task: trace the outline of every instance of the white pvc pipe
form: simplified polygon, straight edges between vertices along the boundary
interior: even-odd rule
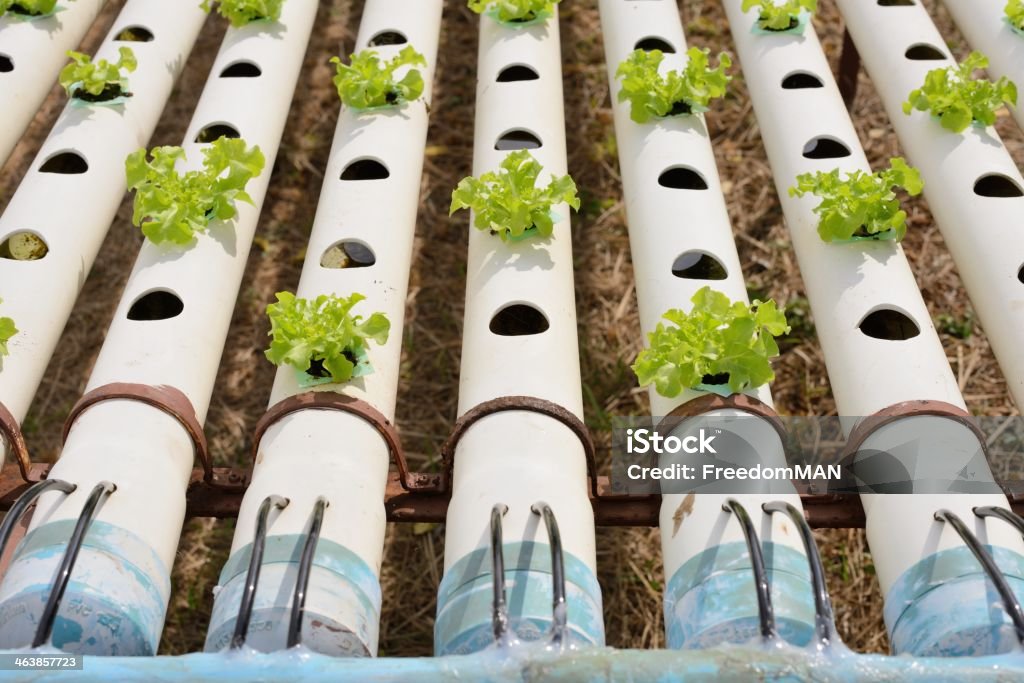
[[[67,539],[67,529],[79,515],[84,498],[98,481],[109,480],[119,487],[100,511],[91,533],[93,539],[82,551],[59,618],[69,621],[68,637],[53,644],[66,650],[94,654],[153,654],[158,642],[169,595],[170,573],[185,515],[185,491],[193,466],[193,444],[183,427],[159,409],[131,400],[109,400],[91,407],[77,419],[51,476],[78,484],[78,491],[67,497],[47,495],[40,499],[30,530],[0,588],[1,613],[9,620],[0,626],[1,643],[20,646],[29,639],[49,582],[38,577],[52,575]],[[86,389],[116,381],[173,386],[188,396],[200,422],[204,421],[240,282],[317,9],[317,0],[289,0],[277,25],[258,23],[228,30],[183,144],[189,169],[201,166],[203,145],[193,142],[204,126],[224,122],[236,128],[249,145],[259,145],[267,159],[264,171],[246,185],[255,205],[240,203],[235,221],[215,224],[188,249],[144,242]],[[126,318],[133,301],[154,290],[170,291],[183,302],[183,312],[169,319],[136,321]],[[259,78],[227,79],[217,77],[225,67],[240,60],[253,61],[263,70]]]
[[[575,644],[604,642],[597,584],[593,512],[588,498],[587,473],[582,445],[570,429],[552,418],[529,412],[504,412],[483,418],[467,431],[455,451],[454,488],[447,516],[444,581],[441,586],[435,630],[435,653],[466,652],[485,647],[491,643],[489,553],[489,521],[492,507],[501,502],[509,507],[503,521],[506,571],[523,590],[510,605],[510,614],[521,638],[540,638],[551,623],[550,576],[540,568],[550,553],[543,522],[530,509],[536,501],[550,503],[560,526],[570,590],[568,617]],[[511,243],[469,225],[466,302],[458,411],[460,415],[482,402],[508,395],[529,395],[557,403],[581,418],[583,413],[576,329],[569,208],[564,204],[553,207],[558,216],[551,239]],[[508,28],[483,15],[480,24],[473,175],[496,169],[507,153],[496,149],[497,140],[511,129],[529,130],[543,145],[530,151],[543,167],[539,184],[567,172],[558,17],[530,27]],[[540,310],[550,327],[539,334],[500,336],[489,331],[491,319],[511,304],[525,304]],[[539,78],[498,83],[499,72],[512,65],[527,65]]]
[[[61,69],[68,61],[66,52],[76,48],[98,15],[106,0],[60,0],[54,14],[46,17],[28,19],[9,13],[0,16],[0,61],[4,62],[0,74],[0,111],[4,112],[4,120],[0,130],[0,167],[5,162],[49,92]]]
[[[354,309],[363,316],[383,311],[392,324],[387,344],[369,349],[374,374],[348,384],[317,387],[365,400],[393,421],[400,367],[404,313],[428,122],[428,112],[443,2],[429,0],[410,6],[403,0],[371,0],[365,5],[355,51],[361,51],[379,32],[396,31],[406,37],[407,43],[372,48],[387,60],[409,44],[426,57],[427,67],[419,67],[425,81],[424,98],[392,111],[361,114],[342,107],[298,290],[299,297],[360,292],[368,298]],[[304,542],[315,500],[322,495],[329,501],[304,609],[303,644],[326,654],[376,655],[380,602],[379,576],[386,523],[383,501],[390,457],[383,438],[364,420],[348,413],[311,409],[290,414],[272,426],[261,440],[252,480],[241,507],[228,567],[222,575],[206,646],[209,651],[223,648],[231,639],[245,577],[247,551],[251,548],[257,509],[264,497],[275,493],[291,500],[271,526],[268,549],[282,543],[290,551]],[[296,562],[268,563],[261,574],[248,646],[268,650],[284,648],[297,568]],[[376,260],[373,266],[341,269],[321,267],[321,254],[341,240],[353,240],[370,248]],[[340,177],[349,164],[364,158],[378,159],[390,173],[384,180],[344,181]],[[293,367],[279,368],[269,404],[307,390],[299,387]]]
[[[747,301],[747,294],[712,149],[703,115],[664,119],[640,125],[631,120],[629,102],[613,104],[616,135],[642,329],[646,338],[669,308],[689,309],[692,294],[707,285],[735,300]],[[801,508],[800,497],[795,492],[788,495],[663,494],[660,523],[666,580],[666,613],[670,647],[708,645],[717,640],[749,640],[758,615],[744,612],[751,602],[732,601],[729,611],[707,615],[705,607],[692,611],[693,597],[703,590],[708,581],[684,582],[679,571],[688,561],[718,553],[720,546],[745,543],[740,526],[721,507],[728,497],[736,498],[748,510],[764,542],[794,549],[802,570],[806,572],[806,558],[798,535],[783,515],[770,515],[761,511],[761,503],[781,499]],[[670,44],[675,52],[666,54],[661,67],[664,71],[681,69],[686,63],[686,42],[676,5],[666,2],[602,0],[600,4],[606,62],[613,103],[622,85],[614,73],[642,39],[655,37]],[[672,273],[674,259],[689,251],[708,254],[723,266],[727,276],[721,280],[684,279]],[[773,587],[780,623],[790,619],[788,600],[804,603],[802,636],[809,636],[814,624],[810,585],[804,585],[802,594],[789,597],[777,581]],[[765,466],[785,466],[786,460],[781,439],[767,422],[757,425],[759,455]],[[657,179],[667,169],[681,166],[697,171],[707,184],[707,190],[681,190],[661,186]],[[662,416],[703,393],[688,390],[675,399],[661,396],[653,387],[649,392],[652,416]],[[753,593],[749,564],[733,568],[739,579],[739,590],[752,597]],[[769,386],[744,392],[771,406]],[[710,412],[713,418],[746,416],[749,424],[756,420],[738,410]],[[780,561],[784,551],[777,548],[771,559]],[[682,525],[676,518],[680,510],[686,510]]]
[[[964,408],[963,400],[901,247],[893,242],[865,242],[843,245],[827,244],[817,235],[816,197],[793,198],[787,193],[800,173],[833,169],[871,171],[813,28],[809,25],[803,36],[753,34],[751,30],[757,13],[742,13],[740,0],[723,0],[771,165],[812,310],[839,413],[848,432],[860,418],[905,401],[936,400]],[[924,495],[862,495],[867,518],[867,533],[883,594],[889,601],[891,588],[903,574],[940,549],[963,546],[955,532],[932,519],[938,502],[971,522],[975,505],[1008,505],[1003,495],[942,496],[941,502]],[[906,442],[906,429],[912,429],[920,464],[919,477],[929,473],[929,459],[978,448],[977,438],[966,428],[941,417],[914,417],[897,421],[876,431],[863,447],[890,452]],[[868,313],[888,307],[907,315],[921,331],[917,336],[901,341],[871,338],[860,331],[859,324]],[[839,159],[807,159],[802,152],[808,141],[821,136],[838,141],[849,149],[850,155]],[[1024,545],[1006,524],[987,524],[987,541],[1021,552]],[[782,80],[795,72],[816,76],[822,87],[783,90]],[[974,521],[976,528],[985,532],[986,523]]]
[[[1015,83],[1019,89],[1024,89],[1024,36],[1014,32],[1004,20],[1006,0],[943,0],[957,26],[973,49],[980,51],[988,57],[990,63],[987,70],[993,78],[1007,77]],[[1024,128],[1024,101],[1018,99],[1017,105],[1009,107],[1019,125]]]
[[[122,200],[126,186],[124,158],[147,143],[206,17],[199,7],[175,7],[162,0],[132,0],[125,5],[96,55],[115,62],[119,48],[127,44],[114,39],[127,26],[150,26],[154,32],[153,41],[127,43],[136,55],[138,66],[128,77],[132,97],[120,106],[69,104],[63,111],[0,219],[0,242],[19,232],[29,231],[47,243],[49,250],[43,259],[28,261],[0,259],[4,314],[14,319],[20,332],[9,341],[9,354],[0,366],[0,400],[19,421],[23,420],[52,356],[73,305]],[[83,174],[65,174],[40,171],[46,162],[62,154],[76,154],[89,168]]]

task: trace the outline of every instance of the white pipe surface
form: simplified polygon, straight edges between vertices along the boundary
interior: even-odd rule
[[[736,300],[747,301],[747,294],[704,115],[667,118],[642,124],[630,120],[630,102],[615,102],[622,83],[614,77],[617,69],[642,39],[655,37],[670,44],[675,52],[665,54],[662,71],[683,69],[687,47],[676,5],[668,2],[602,0],[600,5],[605,51],[615,122],[616,138],[629,230],[641,324],[645,336],[654,329],[665,311],[672,308],[690,309],[692,295],[706,285]],[[735,495],[664,493],[661,509],[661,529],[666,581],[666,613],[670,647],[706,645],[713,639],[748,640],[758,615],[743,612],[750,603],[734,604],[735,612],[712,615],[692,611],[684,596],[703,586],[703,582],[676,587],[672,579],[689,560],[724,545],[745,543],[740,526],[721,505],[733,496],[747,508],[763,540],[793,549],[806,568],[803,546],[785,516],[763,513],[761,503],[781,499],[801,508],[800,497],[794,492],[787,495]],[[785,466],[786,459],[781,440],[770,424],[738,410],[709,412],[711,418],[739,418],[749,428],[758,430],[759,459],[766,466]],[[715,259],[725,270],[724,280],[678,278],[672,273],[674,260],[685,253],[703,253]],[[674,189],[659,185],[659,175],[672,167],[685,167],[700,173],[707,190]],[[649,392],[652,416],[662,416],[704,393],[687,390],[677,398],[664,398],[652,387]],[[741,591],[752,595],[749,564],[733,568],[744,575]],[[744,392],[771,406],[768,385]],[[779,595],[781,581],[774,585],[780,618],[789,596]],[[813,626],[813,611],[805,611],[802,616],[810,618],[802,632],[808,637]],[[810,587],[805,585],[801,599],[810,607]],[[722,629],[722,621],[734,622],[731,630]],[[696,621],[703,622],[696,629],[685,626]],[[784,551],[778,549],[772,558],[780,558]]]
[[[101,510],[93,527],[96,540],[82,550],[64,605],[83,604],[90,609],[60,613],[72,625],[67,640],[53,644],[66,650],[95,654],[154,654],[160,634],[170,589],[170,572],[184,519],[186,487],[193,467],[193,443],[184,429],[162,410],[131,400],[109,400],[91,407],[79,417],[50,476],[78,484],[77,491],[66,497],[46,495],[40,499],[30,530],[0,589],[1,613],[10,619],[0,626],[4,644],[19,645],[28,640],[49,582],[38,578],[52,575],[68,536],[55,531],[78,517],[84,499],[96,483],[108,479],[119,487]],[[204,421],[237,293],[318,5],[317,0],[288,0],[278,23],[229,28],[183,143],[189,169],[201,166],[203,145],[194,141],[199,132],[212,123],[226,123],[236,128],[249,145],[259,145],[266,158],[265,170],[246,185],[255,205],[238,204],[238,216],[231,223],[215,222],[189,249],[144,242],[86,389],[116,382],[169,385],[183,392],[194,406],[199,423]],[[128,320],[127,311],[142,295],[159,290],[170,292],[184,304],[177,316],[160,320]],[[223,68],[240,60],[253,61],[263,70],[259,78],[219,78]],[[109,622],[122,625],[112,631]]]
[[[342,385],[323,385],[315,390],[333,391],[367,401],[393,422],[400,368],[404,314],[428,122],[428,113],[443,4],[441,0],[427,0],[410,7],[404,0],[368,0],[354,51],[365,49],[373,37],[388,30],[402,34],[408,43],[373,47],[385,61],[409,44],[426,57],[427,67],[419,67],[426,84],[422,99],[389,111],[361,113],[342,107],[297,294],[301,297],[359,292],[368,298],[354,309],[362,315],[383,311],[391,323],[391,333],[385,346],[370,345],[373,374]],[[329,501],[320,538],[319,553],[305,605],[303,644],[328,654],[376,654],[380,601],[379,577],[386,521],[383,501],[389,466],[389,450],[380,435],[360,417],[335,411],[307,409],[282,418],[262,437],[252,480],[242,504],[231,550],[233,559],[251,547],[258,505],[269,494],[285,495],[291,502],[274,521],[268,543],[285,543],[291,548],[303,542],[314,503],[320,495]],[[249,645],[261,649],[283,649],[298,565],[281,561],[267,566],[261,576]],[[245,563],[236,563],[234,576],[223,575],[206,649],[221,649],[230,639],[245,577]],[[376,262],[369,267],[328,268],[321,266],[321,254],[342,240],[354,241],[372,250]],[[380,160],[390,174],[385,180],[341,181],[342,173],[351,163],[368,158]],[[293,367],[279,368],[269,404],[307,390],[299,387]],[[358,584],[359,571],[374,578],[368,599],[358,600],[359,591],[346,583]],[[339,561],[335,556],[344,556],[345,568],[355,567],[349,576],[332,573]]]
[[[988,57],[990,62],[987,71],[995,78],[1006,77],[1013,81],[1020,89],[1024,89],[1024,35],[1014,32],[1004,19],[1007,0],[944,0],[945,5],[957,26],[973,49],[980,51]],[[1024,128],[1024,100],[1018,99],[1017,105],[1009,108],[1020,126]],[[1019,96],[1024,97],[1024,92]]]
[[[66,52],[77,47],[107,0],[60,0],[55,11],[51,16],[28,19],[9,12],[0,17],[0,108],[4,117],[0,130],[0,167],[5,162],[45,99],[67,59]]]

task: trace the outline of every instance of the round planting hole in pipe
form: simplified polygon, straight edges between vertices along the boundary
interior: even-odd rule
[[[128,311],[127,318],[134,321],[155,321],[168,319],[176,317],[183,311],[184,305],[180,298],[172,292],[165,290],[154,290],[142,295],[133,302]]]
[[[539,334],[545,332],[549,327],[548,319],[540,310],[529,304],[516,303],[506,306],[498,311],[490,321],[489,328],[492,333],[501,336],[523,336]]]
[[[802,154],[804,158],[817,160],[820,159],[832,159],[849,157],[851,153],[850,149],[843,143],[833,138],[824,136],[818,136],[808,141],[804,146]]]
[[[366,244],[353,240],[341,240],[328,248],[322,255],[320,261],[321,267],[335,269],[368,267],[374,265],[376,261],[375,254]]]
[[[5,73],[13,71],[14,67],[14,63],[10,56],[0,53],[0,73]]]
[[[658,179],[659,185],[668,188],[675,189],[698,190],[708,190],[709,188],[707,183],[703,176],[695,170],[691,168],[683,166],[676,166],[665,170],[660,175]]]
[[[676,52],[675,48],[668,42],[661,38],[653,36],[649,36],[638,40],[633,49],[648,51],[658,50],[667,54]]]
[[[263,75],[260,67],[253,62],[245,60],[241,60],[233,63],[226,67],[220,74],[220,78],[255,78]]]
[[[48,245],[39,235],[28,231],[17,231],[10,234],[0,242],[0,258],[21,261],[31,261],[43,259],[48,253]]]
[[[699,251],[687,251],[676,258],[672,265],[672,272],[674,276],[684,279],[707,280],[726,280],[727,272],[723,264],[714,257],[707,253]]]
[[[396,45],[404,44],[408,42],[406,37],[400,32],[393,30],[387,30],[378,33],[373,36],[368,43],[368,46],[373,47]]]
[[[1024,284],[1024,265],[1022,265],[1018,271],[1018,272],[1017,276],[1019,281],[1023,284]]]
[[[916,323],[903,312],[890,308],[880,308],[871,312],[862,320],[858,326],[861,332],[872,338],[893,341],[901,341],[913,338],[920,334],[920,330]]]
[[[340,176],[341,180],[352,181],[380,180],[388,178],[390,174],[386,166],[379,161],[374,159],[365,158],[356,160],[347,165]]]
[[[499,73],[496,79],[497,82],[512,82],[538,80],[540,75],[531,67],[521,64],[515,64],[504,68]]]
[[[877,4],[884,7],[899,6],[912,6],[916,4],[914,0],[877,0]]]
[[[195,143],[212,143],[221,138],[236,139],[241,137],[239,131],[228,123],[215,123],[206,126],[200,130],[195,139]]]
[[[68,175],[83,174],[87,172],[89,167],[85,158],[81,155],[75,152],[69,151],[63,151],[55,154],[46,159],[39,169],[40,173],[66,174]]]
[[[1003,198],[1016,198],[1024,196],[1024,191],[1010,178],[1001,174],[987,174],[978,178],[974,185],[974,193],[982,197]]]
[[[924,61],[943,60],[947,58],[943,52],[934,46],[923,43],[919,43],[908,48],[905,53],[905,57],[910,60],[917,61]]]
[[[154,34],[148,29],[144,27],[135,25],[127,27],[118,32],[114,40],[124,42],[150,42],[154,40]]]
[[[807,72],[797,71],[789,74],[782,80],[781,87],[784,89],[811,89],[824,87],[823,82],[816,76]]]
[[[502,134],[495,143],[495,149],[501,151],[511,151],[529,149],[536,149],[542,146],[541,140],[531,132],[524,129],[512,129]]]

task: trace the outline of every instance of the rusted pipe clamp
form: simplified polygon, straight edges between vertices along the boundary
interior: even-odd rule
[[[866,439],[880,428],[904,418],[919,416],[934,416],[947,418],[959,422],[970,429],[978,437],[983,453],[988,454],[988,448],[985,435],[970,413],[952,404],[933,400],[914,400],[894,404],[862,419],[852,430],[842,454],[843,459],[858,452]]]
[[[38,481],[31,478],[31,471],[32,465],[25,440],[20,425],[8,408],[0,401],[0,432],[8,444],[18,464],[21,475],[25,482],[30,482]]]

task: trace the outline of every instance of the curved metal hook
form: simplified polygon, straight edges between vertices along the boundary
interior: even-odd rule
[[[292,603],[287,640],[287,647],[291,648],[301,643],[302,620],[307,591],[314,557],[320,534],[325,510],[330,502],[321,495],[315,502],[310,527],[303,546],[297,571],[296,582]]]
[[[808,561],[815,601],[815,629],[817,638],[820,644],[827,647],[838,639],[834,618],[834,613],[827,587],[824,570],[811,528],[801,510],[786,501],[773,501],[762,505],[762,509],[769,514],[780,512],[786,514],[798,528]]]
[[[2,557],[13,531],[35,501],[44,493],[50,490],[55,489],[65,494],[70,494],[76,490],[77,485],[58,479],[45,479],[35,484],[25,491],[14,503],[0,524],[0,557]]]
[[[509,622],[507,610],[506,587],[504,565],[502,519],[509,509],[506,504],[498,503],[492,507],[490,519],[490,533],[492,572],[492,587],[493,591],[492,606],[492,627],[495,643],[504,644],[504,637],[508,629]]]
[[[238,649],[244,645],[251,619],[256,590],[258,583],[265,546],[268,518],[272,508],[283,509],[290,503],[287,498],[273,494],[266,497],[260,504],[257,514],[255,534],[252,543],[251,557],[246,577],[246,584],[241,599],[233,636],[229,648]]]
[[[722,506],[723,511],[730,512],[737,518],[744,536],[750,557],[755,581],[755,587],[757,594],[760,632],[763,639],[770,640],[778,637],[768,578],[761,545],[756,530],[746,509],[735,498],[729,498]]]
[[[564,557],[558,524],[553,511],[547,503],[540,501],[531,506],[531,511],[543,518],[546,528],[551,549],[553,592],[552,601],[553,615],[550,642],[560,648],[564,647],[568,640],[566,586],[564,568]]]
[[[83,542],[103,500],[117,489],[116,485],[108,481],[102,481],[93,488],[85,502],[69,540],[55,579],[54,586],[49,595],[32,643],[33,648],[40,647],[49,641],[60,604],[67,587]]]

